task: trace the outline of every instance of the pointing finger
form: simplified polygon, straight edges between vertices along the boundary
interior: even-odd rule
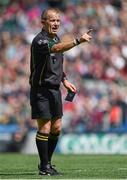
[[[89,29],[87,32],[87,34],[88,34],[93,31],[93,29]]]

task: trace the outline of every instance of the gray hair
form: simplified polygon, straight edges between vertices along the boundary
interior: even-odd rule
[[[41,15],[41,20],[43,20],[47,19],[48,12],[51,11],[59,14],[60,12],[61,11],[57,8],[48,8],[44,10]]]

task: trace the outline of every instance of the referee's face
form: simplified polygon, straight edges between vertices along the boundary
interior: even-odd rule
[[[45,29],[49,34],[52,38],[53,37],[57,34],[60,24],[60,17],[59,13],[53,11],[49,11],[47,15],[47,19],[46,17],[44,24]]]

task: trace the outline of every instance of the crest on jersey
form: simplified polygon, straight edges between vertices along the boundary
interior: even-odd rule
[[[58,38],[56,37],[52,39],[55,40],[53,41],[57,43],[58,42]]]

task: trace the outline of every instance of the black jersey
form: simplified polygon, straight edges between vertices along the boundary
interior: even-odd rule
[[[61,53],[51,53],[50,50],[50,42],[53,41],[56,43],[60,42],[58,36],[52,39],[49,38],[47,32],[46,32],[43,30],[33,39],[31,47],[31,57],[30,68],[31,72],[30,77],[30,84],[32,87],[39,86],[60,86],[63,76],[63,54]]]

